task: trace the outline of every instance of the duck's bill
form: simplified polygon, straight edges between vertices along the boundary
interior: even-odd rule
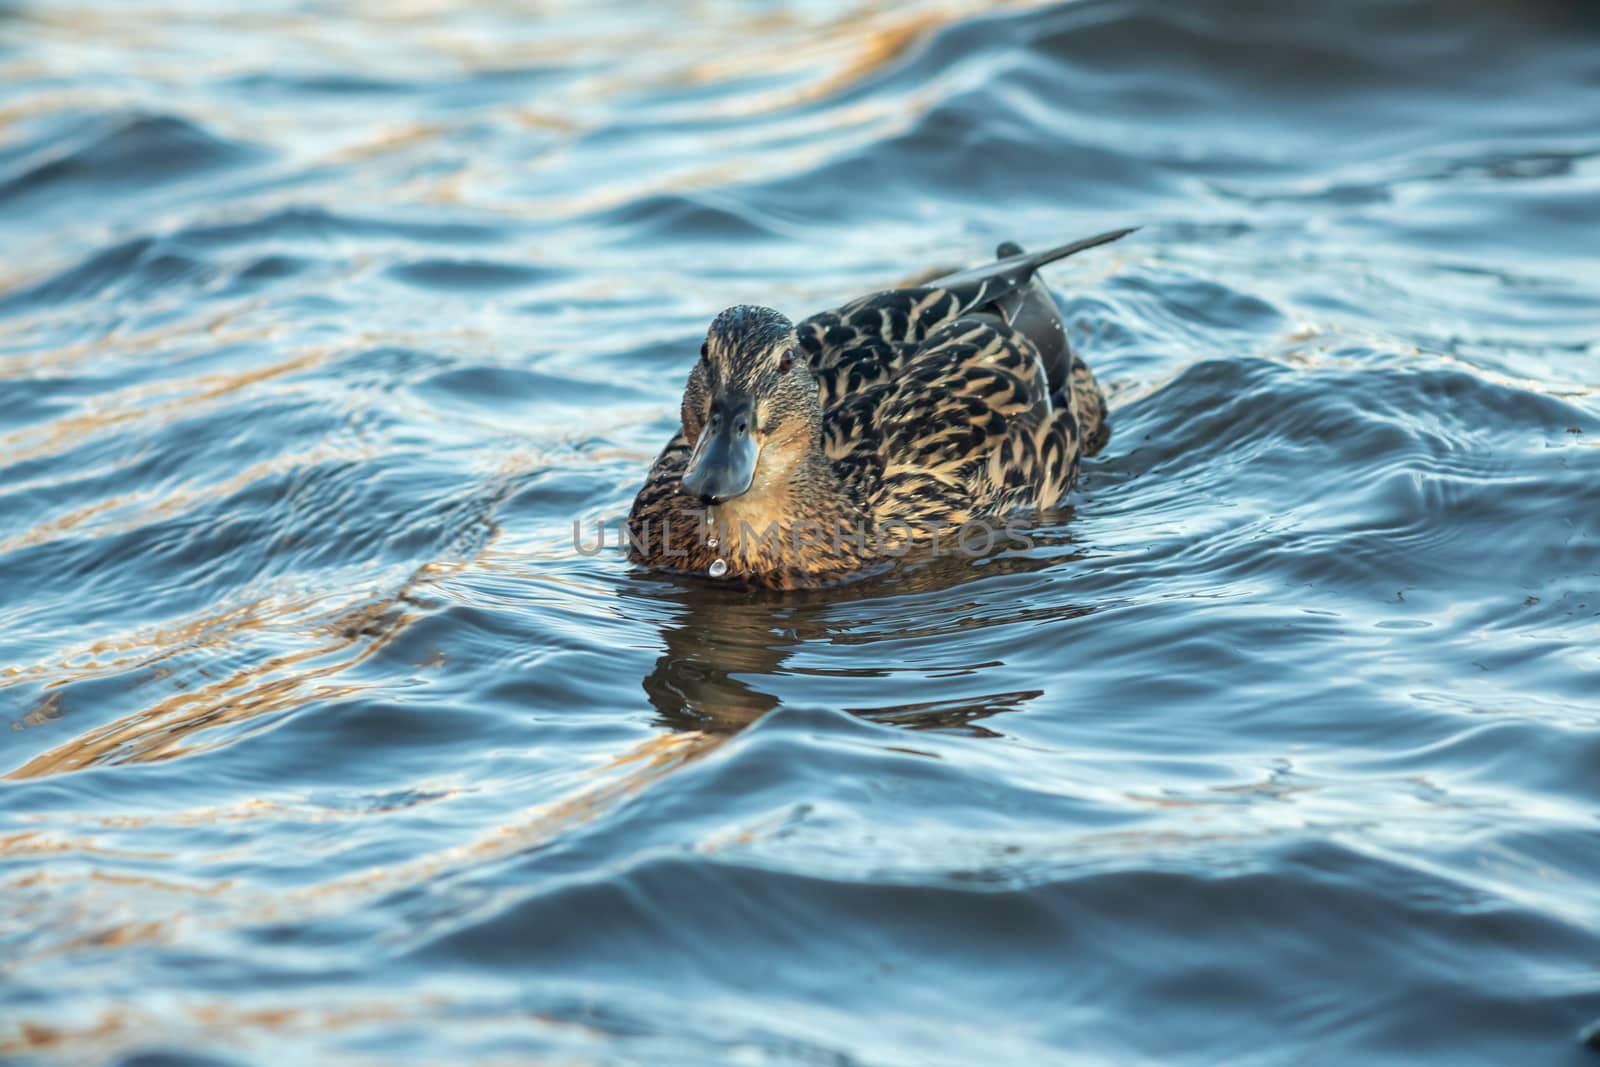
[[[714,503],[740,496],[750,488],[759,458],[759,447],[751,434],[738,432],[732,419],[727,419],[716,429],[709,425],[703,430],[687,465],[682,481],[686,492],[708,502]]]

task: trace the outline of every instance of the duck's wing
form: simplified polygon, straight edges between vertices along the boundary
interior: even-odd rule
[[[978,318],[966,317],[945,324],[911,349],[897,375],[849,394],[826,413],[823,445],[841,478],[879,523],[958,524],[976,516],[1054,503],[1067,490],[1076,472],[1078,430],[1071,406],[1055,409],[1038,403],[1043,386],[1038,354],[1027,338]]]
[[[1076,369],[1054,301],[1034,275],[1041,266],[1118,239],[1134,231],[1122,228],[1031,255],[1010,242],[1001,244],[997,261],[939,278],[922,286],[881,291],[806,319],[797,326],[798,341],[818,377],[825,409],[851,394],[892,379],[902,370],[907,358],[938,329],[960,318],[979,317],[998,327],[1021,334],[1033,343],[1048,381],[1047,395],[1064,398]]]

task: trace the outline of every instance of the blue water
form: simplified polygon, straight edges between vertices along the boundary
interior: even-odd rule
[[[932,1064],[1600,1064],[1579,1038],[1600,1006],[1600,16],[1582,3],[1085,0],[1058,6],[910,3],[503,3],[0,3],[0,1031],[0,1060],[46,1063]],[[1137,236],[1049,269],[1076,343],[1112,395],[1113,438],[1027,552],[927,561],[834,591],[754,596],[574,551],[573,526],[620,519],[677,416],[678,395],[709,317],[743,301],[802,315],[922,270],[1139,223]]]

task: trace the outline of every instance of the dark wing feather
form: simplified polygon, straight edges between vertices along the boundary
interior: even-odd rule
[[[942,289],[922,287],[885,291],[865,296],[837,309],[812,316],[797,325],[797,338],[814,372],[826,372],[841,364],[877,362],[889,374],[898,369],[899,346],[918,344],[934,330],[959,316],[961,308],[956,297]]]
[[[1040,267],[1082,251],[1115,241],[1133,232],[1137,228],[1126,228],[1100,234],[1038,253],[1018,252],[972,269],[935,279],[928,285],[949,291],[961,306],[961,314],[994,308],[1008,296],[1027,285]],[[1018,247],[1009,243],[1001,246],[1002,252]]]
[[[1027,339],[981,318],[948,321],[920,344],[904,346],[901,371],[891,379],[845,397],[824,416],[824,446],[838,471],[850,470],[850,480],[865,491],[870,512],[881,522],[958,524],[970,518],[1039,504],[1039,490],[1052,488],[1037,479],[1041,427],[1056,431],[1069,425],[1049,407],[1037,353]],[[877,476],[871,483],[862,481],[864,473]]]
[[[798,328],[799,342],[817,376],[824,409],[824,449],[842,478],[880,521],[963,522],[969,517],[1054,504],[1074,483],[1081,453],[1098,448],[1105,438],[1105,401],[1089,369],[1069,346],[1054,301],[1034,275],[1045,264],[1118,239],[1132,230],[1117,230],[1031,255],[1010,243],[1000,246],[1001,260],[917,287],[876,293],[803,321]]]
[[[961,317],[978,315],[1017,331],[1033,342],[1050,382],[1049,392],[1060,400],[1069,390],[1069,380],[1081,364],[1070,351],[1053,299],[1033,275],[1040,267],[1078,252],[1109,243],[1135,231],[1131,228],[1108,232],[1037,253],[1024,253],[1009,241],[999,247],[1005,257],[976,268],[948,275],[922,286],[874,293],[805,320],[797,329],[800,344],[822,381],[824,407],[851,391],[885,380],[900,368],[899,346],[920,344],[940,327]],[[825,374],[841,364],[851,368],[847,373]]]

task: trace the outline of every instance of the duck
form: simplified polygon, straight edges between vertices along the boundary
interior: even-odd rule
[[[869,294],[795,323],[774,308],[746,305],[727,308],[712,320],[682,394],[679,427],[649,469],[623,530],[629,561],[644,568],[704,575],[771,590],[816,587],[887,568],[920,545],[993,546],[997,521],[1056,506],[1074,486],[1082,458],[1101,450],[1110,434],[1105,396],[1090,369],[1069,343],[1059,309],[1037,272],[1046,265],[1123,238],[1135,229],[1125,227],[1031,254],[1012,241],[999,244],[994,260],[973,268]]]

